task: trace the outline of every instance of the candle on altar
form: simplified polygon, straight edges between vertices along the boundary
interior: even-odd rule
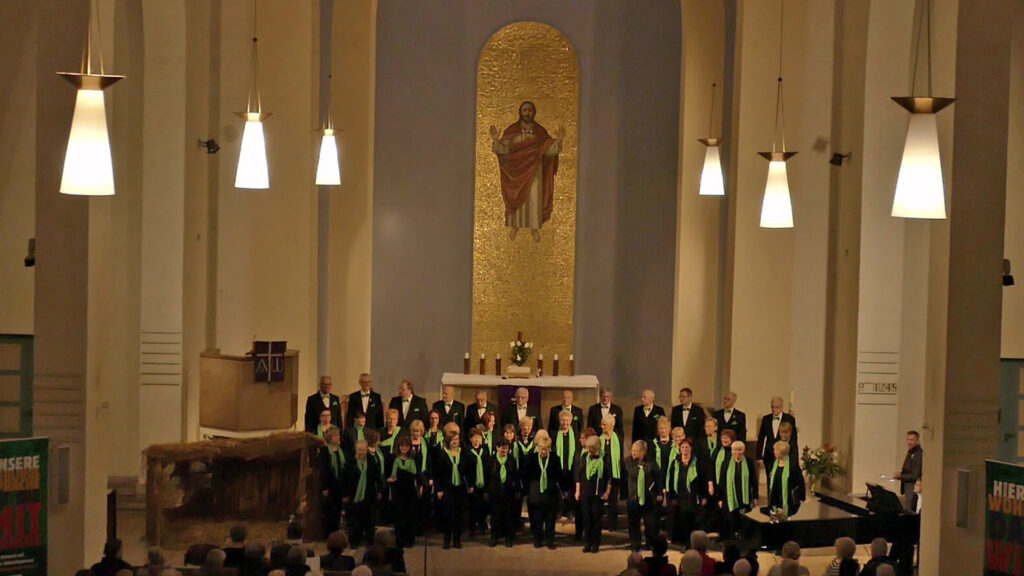
[[[555,354],[553,360],[552,375],[554,376],[558,376],[559,374],[559,359],[558,354]]]
[[[501,361],[501,354],[497,354],[495,364],[495,374],[496,376],[500,376],[502,371],[501,366],[502,362]]]
[[[486,365],[485,354],[481,353],[479,361],[479,374],[483,376],[486,372]]]
[[[575,369],[574,362],[574,355],[570,353],[569,358],[569,376],[574,376],[574,367]]]
[[[792,412],[794,408],[795,400],[795,390],[790,389],[789,411]]]
[[[468,351],[464,355],[464,364],[463,366],[464,374],[470,374],[470,355]]]

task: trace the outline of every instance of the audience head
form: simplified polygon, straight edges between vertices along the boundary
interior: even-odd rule
[[[148,548],[147,556],[147,560],[148,564],[152,565],[161,566],[165,564],[165,560],[160,548],[156,546]]]
[[[890,564],[883,563],[876,567],[875,574],[877,576],[895,576],[895,571],[894,567]]]
[[[781,552],[782,558],[787,559],[799,560],[801,556],[801,549],[799,544],[795,541],[788,541],[784,543]]]
[[[786,558],[782,560],[781,565],[781,576],[799,576],[800,572],[799,570],[800,566],[799,562],[795,560]]]
[[[372,379],[370,374],[366,373],[362,373],[359,377],[359,385],[362,392],[367,393],[371,391],[372,387]]]
[[[678,396],[680,404],[684,406],[689,406],[691,403],[693,393],[691,388],[685,387],[680,389]]]
[[[332,386],[332,380],[330,376],[324,375],[320,377],[318,385],[319,391],[323,396],[329,394]]]
[[[702,574],[703,560],[702,555],[696,550],[692,549],[686,551],[682,556],[680,563],[680,572],[681,576],[699,576]]]
[[[104,546],[103,556],[109,558],[120,558],[122,554],[122,544],[121,540],[116,538],[107,541]]]
[[[326,546],[330,553],[337,555],[342,554],[345,549],[347,549],[349,544],[347,536],[345,532],[341,530],[336,531],[331,533],[326,542]]]
[[[856,551],[856,545],[853,539],[848,537],[840,537],[835,542],[836,557],[842,560],[853,558]]]
[[[668,542],[666,536],[660,532],[651,537],[649,542],[653,555],[659,557],[667,554],[668,546]]]
[[[720,437],[720,441],[723,447],[727,447],[731,446],[731,443],[735,441],[737,437],[735,431],[731,429],[726,429],[721,432]]]
[[[727,391],[723,396],[723,409],[732,409],[735,405],[737,397],[736,393],[731,391]]]
[[[638,569],[643,566],[644,562],[642,555],[638,552],[632,552],[627,558],[627,569]]]
[[[611,389],[606,387],[600,391],[600,403],[604,405],[610,405],[612,402],[613,394]]]
[[[373,576],[372,569],[368,566],[363,564],[354,568],[351,573],[351,576]],[[270,576],[275,576],[271,574]],[[284,576],[283,574],[280,576]]]
[[[293,545],[288,551],[286,559],[286,566],[291,567],[298,567],[306,564],[307,552],[304,547],[297,545]]]
[[[634,460],[640,461],[646,458],[647,450],[647,443],[642,440],[637,440],[632,444],[631,449],[631,455]]]
[[[644,407],[650,408],[654,404],[655,400],[655,393],[649,389],[645,389],[641,395],[641,402]]]
[[[203,573],[206,575],[213,575],[220,574],[223,569],[226,556],[225,552],[221,549],[215,548],[208,551],[203,567]]]
[[[734,563],[742,557],[742,555],[738,544],[734,541],[726,543],[723,550],[723,561],[727,564]]]
[[[733,459],[738,462],[744,458],[745,452],[745,446],[744,442],[737,440],[730,445],[730,447]]]
[[[871,554],[871,558],[882,558],[886,556],[888,551],[888,542],[883,538],[879,537],[872,540],[870,546]]]
[[[618,576],[643,576],[643,573],[639,569],[635,568],[628,568],[621,572],[620,572]]]
[[[175,569],[171,568],[164,568],[159,574],[159,576],[182,576],[181,572]],[[89,572],[87,570],[85,576],[89,576]]]
[[[114,574],[114,576],[134,576],[134,574],[132,570],[127,568],[122,568],[124,569],[117,570]]]
[[[301,541],[303,537],[303,530],[302,525],[297,521],[293,520],[289,522],[286,528],[286,538],[289,540]]]
[[[382,565],[386,563],[386,555],[382,546],[378,543],[367,548],[363,558],[363,563],[368,566],[373,567]]]
[[[736,561],[733,565],[733,576],[750,576],[752,571],[752,567],[748,559],[743,558]]]
[[[706,532],[701,530],[696,530],[691,533],[690,538],[690,547],[699,552],[706,552],[710,546],[710,540]]]
[[[252,564],[257,564],[261,563],[266,553],[265,547],[261,544],[257,543],[250,543],[245,546],[243,557],[246,562]]]
[[[375,534],[375,543],[380,545],[383,549],[394,547],[395,543],[393,532],[388,532],[380,531]]]
[[[243,525],[233,525],[229,530],[229,538],[233,544],[239,544],[244,543],[247,538],[247,528]]]
[[[285,567],[289,550],[290,550],[291,546],[286,544],[278,545],[271,548],[269,560],[272,567],[282,569]]]

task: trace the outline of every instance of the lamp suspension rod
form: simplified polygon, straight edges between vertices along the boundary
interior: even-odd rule
[[[252,113],[258,113],[262,111],[260,96],[258,88],[258,38],[257,34],[258,28],[258,0],[253,0],[253,29],[251,59],[251,85],[247,105],[247,112]]]
[[[775,123],[775,129],[773,133],[773,139],[772,152],[776,151],[777,136],[781,133],[782,151],[785,152],[786,148],[785,141],[784,118],[783,87],[783,78],[782,74],[783,56],[784,6],[784,0],[780,0],[779,68],[777,90],[777,101]]]
[[[713,123],[715,107],[716,83],[712,83],[712,89],[711,108],[709,118],[709,123],[708,136],[712,138],[714,134],[713,129]]]

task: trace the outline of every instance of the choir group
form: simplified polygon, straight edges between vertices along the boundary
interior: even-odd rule
[[[632,442],[625,443],[620,408],[611,402],[611,390],[605,389],[584,422],[582,409],[572,405],[572,391],[565,391],[562,404],[551,409],[548,428],[543,428],[539,413],[528,402],[528,391],[523,387],[500,418],[483,391],[469,408],[454,400],[454,390],[448,389],[430,411],[406,381],[385,411],[379,395],[370,388],[369,374],[360,378],[361,389],[349,398],[347,429],[339,430],[340,408],[326,377],[307,405],[307,431],[323,438],[327,445],[321,452],[321,482],[326,534],[338,530],[344,518],[352,547],[371,542],[376,525],[393,524],[398,545],[408,546],[432,524],[443,533],[444,548],[461,548],[464,530],[472,537],[489,534],[491,546],[513,546],[518,532],[526,526],[522,516],[524,502],[534,547],[555,548],[555,521],[563,516],[575,523],[575,540],[583,544],[583,552],[597,552],[603,530],[618,530],[619,500],[624,499],[630,545],[636,551],[662,529],[678,544],[687,543],[692,530],[702,529],[730,537],[737,533],[739,516],[757,505],[759,476],[742,438],[738,436],[732,406],[707,417],[699,406],[688,402],[669,419],[646,390],[634,417]],[[768,512],[783,517],[794,512],[804,498],[803,476],[796,457],[790,458],[795,423],[779,421],[768,429],[777,437],[760,441],[757,460],[764,463],[768,487]],[[680,399],[690,400],[690,389],[682,389]]]

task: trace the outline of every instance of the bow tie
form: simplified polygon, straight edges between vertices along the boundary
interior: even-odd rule
[[[368,393],[364,393],[360,395],[362,396],[360,397],[366,398],[370,396],[370,394]]]
[[[610,405],[605,405],[603,404],[601,405],[602,409],[609,409],[610,407]]]
[[[773,421],[777,421],[781,420],[781,416],[774,416],[773,419]]]
[[[410,402],[410,399],[408,398],[403,398],[402,401],[404,403],[406,403]]]

